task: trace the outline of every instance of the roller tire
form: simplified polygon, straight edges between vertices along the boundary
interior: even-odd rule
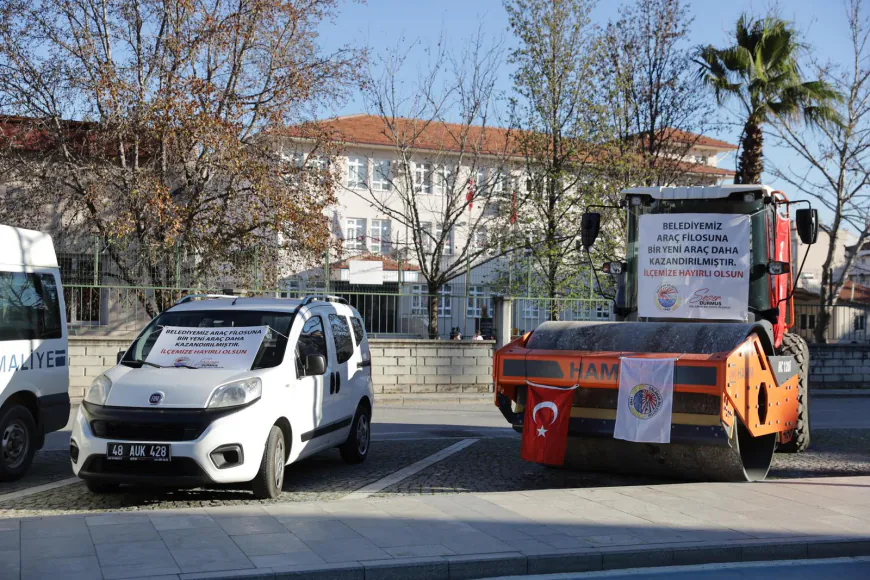
[[[797,422],[792,440],[777,447],[777,452],[790,453],[800,453],[808,449],[810,445],[810,417],[808,383],[809,373],[809,350],[807,344],[803,338],[794,333],[786,332],[783,337],[782,343],[777,354],[793,356],[797,362],[799,378],[798,389],[798,413]]]

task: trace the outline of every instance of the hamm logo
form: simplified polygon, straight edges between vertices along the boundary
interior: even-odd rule
[[[156,393],[151,394],[149,398],[149,403],[152,405],[156,405],[160,404],[164,397],[164,393],[160,392],[156,392]]]
[[[655,302],[658,309],[664,311],[673,311],[679,306],[680,298],[677,288],[669,284],[662,284],[657,289],[655,295]]]

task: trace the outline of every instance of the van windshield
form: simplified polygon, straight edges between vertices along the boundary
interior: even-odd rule
[[[293,313],[243,310],[199,310],[195,311],[166,312],[161,314],[147,326],[127,351],[121,361],[124,365],[139,368],[147,357],[164,327],[202,328],[249,327],[267,326],[268,330],[252,365],[251,370],[276,367],[282,363],[287,344],[287,339],[294,317]]]

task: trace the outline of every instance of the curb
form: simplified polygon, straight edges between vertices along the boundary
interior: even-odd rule
[[[451,556],[367,561],[329,565],[325,564],[249,570],[202,573],[163,577],[184,580],[214,580],[253,579],[288,580],[292,579],[333,580],[397,580],[409,578],[424,580],[469,580],[508,576],[589,572],[635,568],[781,560],[796,560],[870,556],[870,536],[859,538],[838,539],[810,537],[772,542],[768,540],[719,542],[702,542],[692,545],[647,547],[643,549],[626,549],[622,547],[578,550],[558,550],[554,553],[527,555],[515,552],[461,556]]]
[[[856,397],[870,397],[870,388],[865,389],[811,389],[810,394],[811,398],[833,398]]]

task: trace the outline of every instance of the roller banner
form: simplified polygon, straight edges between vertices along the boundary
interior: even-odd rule
[[[638,313],[639,317],[721,320],[747,320],[748,310],[750,252],[750,216],[723,214],[687,214],[654,214],[640,216],[638,243]]]

